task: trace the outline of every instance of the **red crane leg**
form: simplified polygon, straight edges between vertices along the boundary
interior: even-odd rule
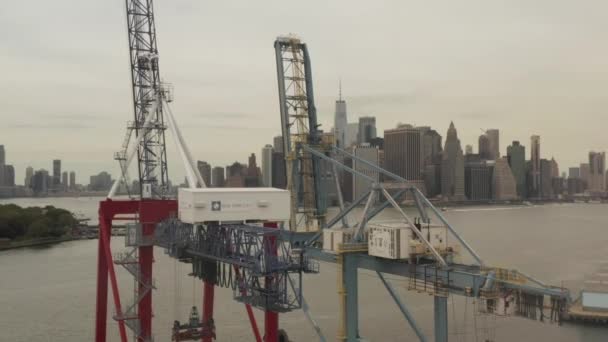
[[[278,342],[278,329],[279,317],[277,312],[266,310],[265,313],[265,342]],[[276,237],[269,237],[268,245],[270,249],[268,253],[272,255],[277,255]],[[274,278],[270,276],[265,278],[265,284],[267,288],[272,286],[273,279]],[[274,222],[264,223],[264,227],[278,228],[278,224]]]
[[[140,335],[142,341],[152,336],[152,292],[150,289],[138,304],[138,313],[140,321],[141,332]],[[145,282],[151,282],[152,278],[153,248],[152,246],[143,246],[139,248],[139,263],[141,275]],[[154,224],[143,224],[143,235],[146,236],[154,232]],[[140,284],[139,287],[140,293],[146,291],[146,287]]]
[[[213,283],[209,282],[203,282],[203,305],[202,320],[203,324],[208,324],[213,317],[214,305],[214,287]],[[212,342],[212,337],[204,335],[201,340],[203,342]]]
[[[103,248],[104,244],[101,234],[99,234],[98,241],[98,257],[97,280],[96,309],[95,342],[106,342],[107,324],[107,307],[108,285],[108,269]],[[100,214],[99,220],[101,223],[103,219]]]
[[[117,314],[122,314],[122,310],[116,276],[111,253],[110,245],[111,229],[112,224],[111,215],[109,218],[104,216],[105,217],[100,217],[99,238],[103,245],[104,254],[112,288],[112,293]],[[127,342],[127,338],[125,326],[123,319],[118,321],[120,337],[122,342]]]

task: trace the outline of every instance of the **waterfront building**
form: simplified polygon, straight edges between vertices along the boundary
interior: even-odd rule
[[[212,168],[212,180],[211,186],[214,187],[223,187],[225,183],[224,168],[222,167],[217,166]]]
[[[49,180],[53,179],[49,175],[47,170],[42,169],[35,172],[33,176],[32,187],[35,194],[39,195],[43,195],[48,193],[49,185]]]
[[[434,197],[441,194],[441,174],[442,150],[442,137],[438,132],[428,127],[419,127],[422,131],[422,153],[423,175],[426,191],[426,195],[430,197]]]
[[[531,135],[531,172],[531,196],[536,197],[541,197],[542,192],[541,189],[541,166],[540,143],[540,136],[536,135]]]
[[[507,155],[508,163],[515,178],[517,191],[517,195],[522,199],[527,197],[526,176],[525,146],[521,145],[519,141],[513,141],[512,144],[507,147]]]
[[[68,181],[68,173],[69,172],[65,171],[63,173],[62,171],[62,176],[61,187],[62,191],[67,191],[68,189],[69,184]]]
[[[345,141],[345,148],[351,147],[357,143],[359,127],[359,125],[356,121],[355,123],[348,123],[347,125]]]
[[[493,198],[496,200],[512,200],[517,198],[517,185],[516,180],[509,166],[507,159],[503,157],[495,160],[493,176],[493,184],[492,188]]]
[[[53,161],[53,173],[52,178],[53,176],[53,181],[52,185],[53,189],[57,189],[59,186],[61,182],[61,160],[57,159],[56,159],[54,160]]]
[[[246,175],[244,181],[244,187],[260,187],[262,182],[261,177],[261,171],[257,164],[256,159],[256,155],[252,152],[248,159],[248,166],[246,169]]]
[[[0,166],[6,165],[5,164],[6,162],[5,149],[4,145],[0,145]]]
[[[473,146],[469,144],[468,143],[465,147],[465,155],[472,154],[473,154]]]
[[[24,186],[27,188],[31,188],[33,187],[32,180],[33,182],[34,171],[33,167],[29,166],[26,169],[25,177],[24,182]]]
[[[199,160],[198,162],[197,160],[197,168],[202,177],[204,182],[205,182],[205,186],[209,187],[211,184],[211,166],[208,162]]]
[[[343,172],[340,179],[342,192],[344,201],[349,202],[356,200],[353,195],[353,183],[354,177],[352,173],[348,172]],[[348,156],[344,158],[344,164],[346,167],[353,168],[353,159]],[[349,148],[348,152],[353,153],[352,148]]]
[[[347,141],[346,137],[347,133],[347,128],[348,124],[347,119],[347,109],[346,102],[342,98],[341,84],[340,83],[339,95],[339,99],[335,103],[334,126],[334,132],[335,136],[336,146],[343,149],[346,145]]]
[[[247,169],[247,166],[235,161],[234,163],[226,167],[226,176],[225,187],[245,187],[245,177]]]
[[[283,142],[283,137],[279,135],[280,136],[275,136],[273,139],[273,148],[275,152],[278,152],[283,153],[284,149]]]
[[[272,178],[272,182],[271,186],[276,188],[285,189],[287,185],[286,169],[285,158],[283,153],[274,151],[272,154],[272,172],[271,174]]]
[[[76,189],[76,175],[75,171],[71,171],[69,174],[69,189],[74,190]]]
[[[605,174],[606,170],[605,165],[605,152],[598,152],[590,151],[589,154],[589,173],[588,190],[591,192],[605,192]]]
[[[545,199],[553,199],[555,196],[553,192],[552,179],[553,166],[550,160],[544,159],[540,159],[540,192],[539,197]]]
[[[262,160],[262,182],[263,186],[268,187],[272,187],[272,159],[273,149],[272,145],[267,144],[263,147],[261,152]]]
[[[98,174],[90,176],[89,190],[94,191],[108,191],[112,187],[113,181],[110,174],[105,171],[103,171]]]
[[[580,168],[578,167],[570,167],[569,169],[568,178],[580,178]]]
[[[490,156],[491,155],[490,148],[490,143],[487,134],[483,134],[479,136],[478,143],[478,153],[480,158],[483,159],[491,159]]]
[[[417,129],[410,125],[399,125],[399,127],[392,129],[384,130],[384,149],[386,170],[406,179],[407,180],[419,180],[423,179],[422,175],[423,167],[423,147],[422,143],[421,130]]]
[[[501,157],[500,156],[499,131],[499,130],[497,129],[489,129],[485,132],[488,138],[489,150],[489,159],[496,160]]]
[[[379,164],[379,157],[378,148],[369,145],[369,143],[355,146],[353,154],[357,157],[378,166]],[[359,176],[353,175],[353,197],[357,199],[371,189],[372,182]],[[366,164],[355,159],[353,163],[353,168],[357,171],[364,174],[369,177],[373,178],[375,182],[379,182],[379,174],[377,170]],[[378,198],[375,199],[377,202]]]
[[[494,162],[480,159],[477,154],[470,154],[466,156],[477,156],[476,160],[472,160],[470,159],[465,162],[465,194],[468,200],[475,201],[488,201],[492,199],[492,185],[494,166]]]
[[[441,187],[443,198],[450,200],[465,200],[464,183],[464,158],[460,142],[457,136],[457,132],[452,121],[447,133],[444,150],[442,155],[441,172]]]
[[[358,128],[357,143],[360,145],[364,143],[370,143],[371,140],[377,136],[376,129],[376,118],[372,116],[364,116],[359,118]]]
[[[15,170],[13,165],[8,164],[4,164],[3,167],[2,178],[3,176],[2,183],[1,185],[7,187],[14,187],[15,185]]]
[[[590,181],[590,164],[586,163],[581,163],[579,167],[580,171],[580,178],[583,180],[585,189],[588,189]]]

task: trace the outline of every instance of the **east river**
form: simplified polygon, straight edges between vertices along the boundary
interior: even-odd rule
[[[552,204],[529,207],[466,207],[445,212],[447,218],[488,264],[520,270],[550,284],[567,287],[577,295],[586,276],[597,271],[608,263],[608,204]],[[92,341],[94,336],[95,297],[97,240],[80,240],[44,247],[19,249],[0,252],[0,341]],[[448,299],[450,341],[585,341],[608,341],[608,328],[567,324],[561,326],[513,317],[506,318],[476,314],[476,302],[453,296]],[[185,320],[192,305],[201,305],[201,285],[186,275],[190,272],[189,265],[177,263],[157,247],[155,253],[155,277],[158,290],[154,292],[154,336],[156,341],[170,341],[170,329],[174,319]],[[415,341],[416,337],[376,276],[368,271],[359,271],[360,333],[369,341]],[[329,340],[335,340],[338,321],[335,264],[321,264],[321,274],[305,276],[304,292],[311,309]],[[232,300],[232,290],[220,289],[216,293],[215,319],[219,341],[253,341],[244,306]],[[432,338],[432,296],[407,290],[407,280],[389,277],[427,335]],[[51,204],[91,218],[96,222],[97,201],[101,198],[48,198],[36,199],[1,200],[0,203],[15,203],[22,206]],[[282,315],[279,322],[294,342],[318,340],[301,310]],[[123,303],[131,301],[133,282],[126,272],[117,267]],[[117,325],[109,318],[109,341],[119,341]],[[122,238],[117,237],[113,239],[114,253],[125,247]],[[387,211],[382,219],[396,218],[396,212]],[[256,312],[261,325],[261,313]]]

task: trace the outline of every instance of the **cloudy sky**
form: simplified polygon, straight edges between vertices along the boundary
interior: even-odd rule
[[[222,166],[236,160],[244,162],[250,152],[258,153],[280,130],[274,57],[272,44],[277,34],[296,33],[307,42],[312,58],[316,103],[324,130],[331,129],[338,82],[342,78],[344,96],[348,104],[349,122],[363,115],[376,115],[379,132],[399,122],[432,126],[444,136],[451,119],[455,122],[462,143],[475,145],[482,128],[500,128],[502,154],[511,140],[521,140],[528,148],[530,134],[541,134],[541,152],[545,158],[555,156],[562,169],[584,161],[589,150],[608,150],[608,46],[606,42],[608,1],[521,0],[400,1],[240,1],[154,0],[162,77],[175,86],[174,112],[195,157]],[[101,170],[118,171],[111,154],[119,149],[132,111],[124,0],[52,0],[17,1],[1,0],[0,13],[0,144],[5,144],[8,162],[16,165],[17,182],[22,184],[25,166],[51,169],[51,159],[62,158],[64,170],[76,170],[79,182],[88,182],[88,176]],[[171,179],[184,179],[176,149],[169,145]]]

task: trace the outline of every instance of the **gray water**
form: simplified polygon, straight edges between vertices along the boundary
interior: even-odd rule
[[[516,268],[551,284],[565,286],[577,293],[585,276],[597,270],[601,263],[608,260],[608,205],[567,204],[516,208],[468,208],[445,212],[448,219],[488,263],[497,266]],[[0,252],[0,341],[92,341],[94,336],[94,324],[97,240],[69,242],[41,248],[30,248]],[[497,341],[608,341],[608,328],[564,324],[560,326],[513,317],[505,318],[473,315],[476,304],[470,299],[449,297],[450,341],[484,341],[487,337]],[[154,332],[156,341],[170,341],[170,326],[174,319],[185,320],[192,304],[201,306],[201,285],[187,276],[189,265],[176,263],[157,248],[155,252],[155,274],[158,290],[154,294]],[[360,334],[371,341],[416,341],[415,336],[378,279],[370,271],[360,271]],[[306,276],[304,283],[305,295],[315,316],[329,340],[335,340],[338,316],[335,265],[321,264],[322,274]],[[219,341],[253,341],[244,306],[233,301],[230,289],[219,289],[216,293],[215,319]],[[406,281],[389,277],[427,335],[432,338],[432,297],[407,290]],[[315,341],[315,335],[301,311],[281,315],[281,325],[294,341]],[[85,214],[95,215],[97,199],[60,199],[24,200],[14,201],[21,206],[51,204]],[[133,283],[125,271],[117,268],[123,305],[130,301]],[[108,327],[109,341],[119,341],[117,325],[110,317]],[[122,238],[114,238],[113,252],[120,251],[124,245]],[[384,218],[394,217],[395,212],[387,212]],[[259,324],[263,326],[261,315],[256,311]]]

